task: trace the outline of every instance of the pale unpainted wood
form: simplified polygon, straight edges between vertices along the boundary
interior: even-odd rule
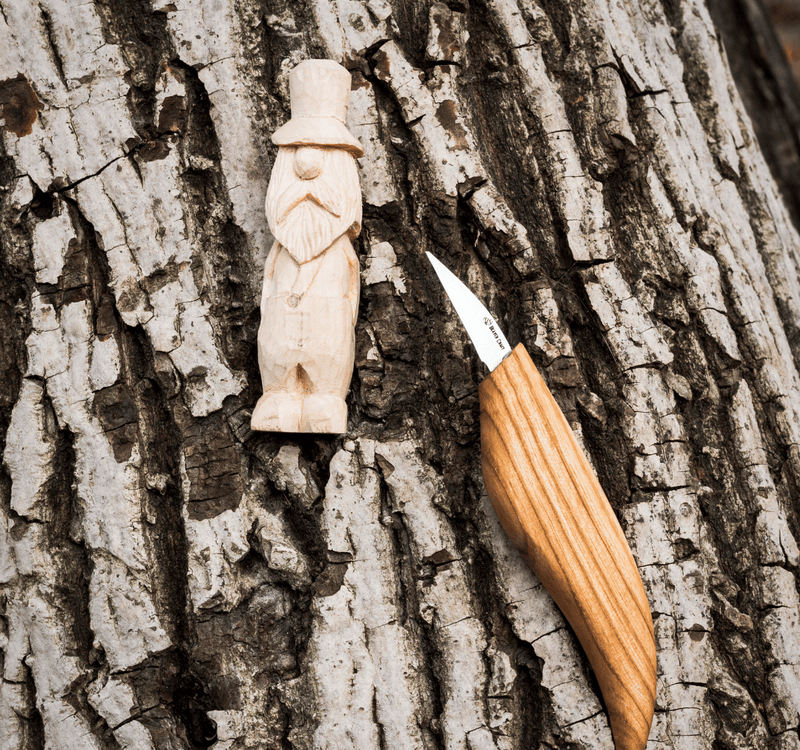
[[[359,263],[348,236],[341,236],[326,251],[304,263],[299,264],[281,244],[276,242],[266,264],[258,342],[259,364],[264,392],[254,410],[251,425],[253,430],[286,432],[339,433],[345,432],[347,421],[346,396],[352,376],[355,344],[354,326],[359,294]]]
[[[483,475],[489,495],[507,533],[569,620],[589,658],[605,698],[617,750],[642,750],[646,745],[654,710],[656,682],[656,653],[651,613],[639,573],[621,528],[596,477],[562,413],[521,343],[480,386]]]
[[[360,144],[345,126],[352,77],[346,69],[332,60],[305,60],[289,74],[292,118],[274,133],[271,140],[280,147],[267,192],[266,211],[270,228],[276,239],[265,266],[258,345],[258,355],[263,391],[252,414],[251,429],[262,431],[324,433],[344,433],[347,425],[346,397],[352,375],[355,350],[354,332],[359,300],[359,263],[350,240],[360,233],[361,195],[354,158],[364,155]]]

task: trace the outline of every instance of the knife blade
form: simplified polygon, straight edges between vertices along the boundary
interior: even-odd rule
[[[652,619],[643,584],[625,536],[595,474],[568,423],[522,344],[511,349],[497,322],[472,292],[429,252],[428,257],[458,315],[491,374],[479,385],[482,469],[486,489],[506,533],[559,606],[578,637],[597,676],[606,703],[616,750],[645,750],[654,713],[656,682],[656,652]]]

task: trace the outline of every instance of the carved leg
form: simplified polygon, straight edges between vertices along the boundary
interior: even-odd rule
[[[306,330],[307,352],[303,361],[303,381],[306,386],[301,424],[302,431],[310,432],[340,434],[346,432],[347,420],[347,409],[345,400],[352,374],[354,358],[354,334],[351,309],[347,300],[324,298],[311,298],[307,300],[307,308],[314,311],[313,319],[317,325]]]
[[[298,334],[302,329],[302,320],[294,311],[286,309],[285,299],[266,299],[262,307],[262,319],[258,334],[258,349],[259,363],[262,379],[263,394],[256,404],[251,420],[251,429],[261,431],[288,432],[300,432],[303,406],[303,398],[306,388],[304,373],[298,363],[304,355]]]

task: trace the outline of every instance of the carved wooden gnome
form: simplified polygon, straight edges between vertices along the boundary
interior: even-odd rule
[[[349,71],[330,60],[307,60],[294,67],[289,76],[292,118],[271,136],[279,149],[266,195],[266,215],[276,240],[266,260],[258,337],[258,357],[264,391],[252,415],[252,430],[291,432],[343,433],[346,429],[347,411],[344,399],[351,379],[354,359],[354,332],[360,292],[359,263],[351,242],[361,230],[361,195],[355,159],[363,155],[361,146],[345,127],[351,81]]]

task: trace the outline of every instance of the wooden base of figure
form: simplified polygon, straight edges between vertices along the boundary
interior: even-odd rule
[[[346,431],[347,421],[347,409],[344,399],[335,395],[322,395],[318,394],[302,396],[284,391],[275,390],[262,395],[256,405],[251,420],[251,429],[259,431],[302,433],[316,433],[341,434]]]

